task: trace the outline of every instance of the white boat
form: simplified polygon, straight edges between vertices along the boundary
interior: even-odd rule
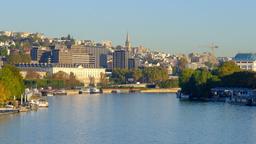
[[[48,91],[47,96],[50,97],[54,96],[53,93],[49,92]]]
[[[101,93],[101,90],[96,88],[97,87],[90,87],[86,89],[83,89],[83,88],[79,90],[79,94],[85,94],[83,93],[88,94],[94,94]]]
[[[188,95],[183,94],[181,91],[178,91],[176,94],[177,98],[181,100],[186,100],[190,99],[190,96]]]
[[[32,101],[29,103],[37,105],[39,107],[48,107],[48,102],[44,99],[38,99],[34,100],[30,100]]]

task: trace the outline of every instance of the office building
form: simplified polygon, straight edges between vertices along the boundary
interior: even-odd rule
[[[129,55],[127,51],[125,50],[116,50],[113,54],[113,69],[118,68],[119,68],[123,69],[128,68],[128,59]]]
[[[130,69],[134,69],[138,68],[139,64],[139,60],[135,58],[129,58],[128,61],[128,68]]]

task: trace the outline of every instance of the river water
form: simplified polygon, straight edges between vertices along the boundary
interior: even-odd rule
[[[222,103],[217,103],[183,102],[177,100],[174,94],[118,94],[114,95],[69,96],[49,97],[48,99],[50,106],[48,109],[41,109],[36,112],[23,113],[11,115],[0,116],[0,143],[3,144],[251,144],[256,143],[256,107],[239,106]]]

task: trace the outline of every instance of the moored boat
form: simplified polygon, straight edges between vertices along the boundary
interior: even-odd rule
[[[34,99],[36,100],[31,100],[31,102],[29,103],[37,105],[39,107],[48,107],[48,102],[44,99]]]
[[[90,87],[86,89],[83,88],[79,90],[79,94],[96,94],[101,93],[103,92],[99,89],[95,87]]]

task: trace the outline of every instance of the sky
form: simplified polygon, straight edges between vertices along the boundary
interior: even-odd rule
[[[142,45],[153,50],[167,52],[172,54],[196,52],[206,52],[211,50],[207,47],[210,43],[214,43],[220,47],[216,51],[216,56],[233,56],[239,52],[256,52],[256,1],[254,0],[68,0],[1,0],[0,17],[0,30],[15,31],[41,32],[50,37],[58,37],[70,34],[77,39],[88,39],[97,41],[108,40],[112,40],[114,45],[123,45],[125,40],[126,33],[129,32],[133,46],[137,46]]]

